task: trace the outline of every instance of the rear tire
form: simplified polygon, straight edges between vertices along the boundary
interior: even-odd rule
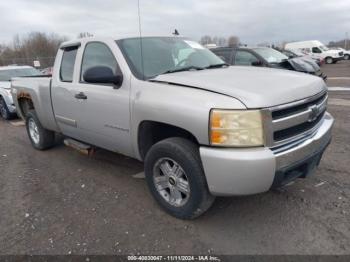
[[[30,110],[27,114],[26,119],[26,127],[29,138],[33,147],[38,150],[45,150],[54,146],[55,142],[55,133],[51,131],[44,128],[43,127],[40,122],[34,110]]]
[[[14,118],[14,114],[10,112],[5,101],[3,97],[0,97],[0,113],[1,117],[5,120],[10,120]]]
[[[182,219],[193,219],[199,216],[209,209],[215,199],[209,192],[201,161],[199,154],[198,146],[186,139],[182,138],[169,138],[154,144],[147,154],[145,160],[145,173],[148,186],[153,196],[158,203],[166,212],[175,217]]]
[[[332,64],[333,62],[333,58],[331,57],[327,57],[325,60],[326,64]]]

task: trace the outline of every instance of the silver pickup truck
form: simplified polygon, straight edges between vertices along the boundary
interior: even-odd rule
[[[294,179],[307,177],[319,163],[323,153],[330,142],[333,117],[326,112],[327,91],[324,81],[318,77],[280,69],[229,66],[211,52],[195,42],[185,38],[175,37],[137,37],[133,38],[113,39],[88,38],[62,44],[57,54],[52,77],[32,78],[18,78],[12,80],[12,95],[19,114],[25,120],[29,138],[35,149],[44,150],[53,146],[55,133],[63,134],[75,147],[82,149],[99,147],[135,158],[144,162],[146,181],[155,200],[169,213],[177,218],[188,219],[197,217],[210,207],[216,196],[228,196],[257,194],[288,183]]]

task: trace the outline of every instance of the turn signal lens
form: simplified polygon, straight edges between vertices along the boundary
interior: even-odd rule
[[[210,141],[211,145],[220,146],[244,147],[261,146],[264,144],[262,118],[261,112],[258,110],[215,110],[217,109],[211,111],[210,120]]]

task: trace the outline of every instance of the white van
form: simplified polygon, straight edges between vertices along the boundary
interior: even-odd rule
[[[307,41],[297,42],[288,43],[284,46],[286,50],[297,51],[301,51],[310,55],[313,57],[318,58],[324,59],[327,64],[335,63],[338,61],[343,60],[343,52],[338,50],[331,50],[319,41],[315,40],[311,41]]]

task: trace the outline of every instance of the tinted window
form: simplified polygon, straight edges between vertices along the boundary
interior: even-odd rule
[[[312,50],[313,53],[322,53],[322,51],[317,47],[313,47]]]
[[[294,58],[298,56],[298,55],[290,51],[285,50],[281,53],[283,53],[290,58]]]
[[[254,48],[253,50],[257,53],[264,59],[269,63],[280,63],[286,60],[288,60],[288,57],[282,53],[274,49],[270,48]]]
[[[235,65],[252,65],[253,62],[257,62],[259,61],[256,56],[255,56],[249,52],[245,51],[238,51],[236,52],[235,61]]]
[[[73,78],[74,67],[76,55],[77,53],[77,47],[73,47],[75,48],[69,48],[65,49],[63,54],[60,71],[60,77],[62,81],[67,82],[72,82]]]
[[[310,53],[311,51],[311,49],[309,48],[302,48],[301,51],[306,53]]]
[[[213,52],[227,63],[231,64],[231,57],[232,51],[230,50],[220,50],[216,51],[214,50]]]
[[[115,74],[117,69],[118,68],[116,60],[114,56],[110,50],[105,44],[101,43],[89,43],[87,45],[83,56],[81,74],[81,81],[84,81],[83,77],[86,70],[87,70],[93,67],[100,66],[109,67]]]

